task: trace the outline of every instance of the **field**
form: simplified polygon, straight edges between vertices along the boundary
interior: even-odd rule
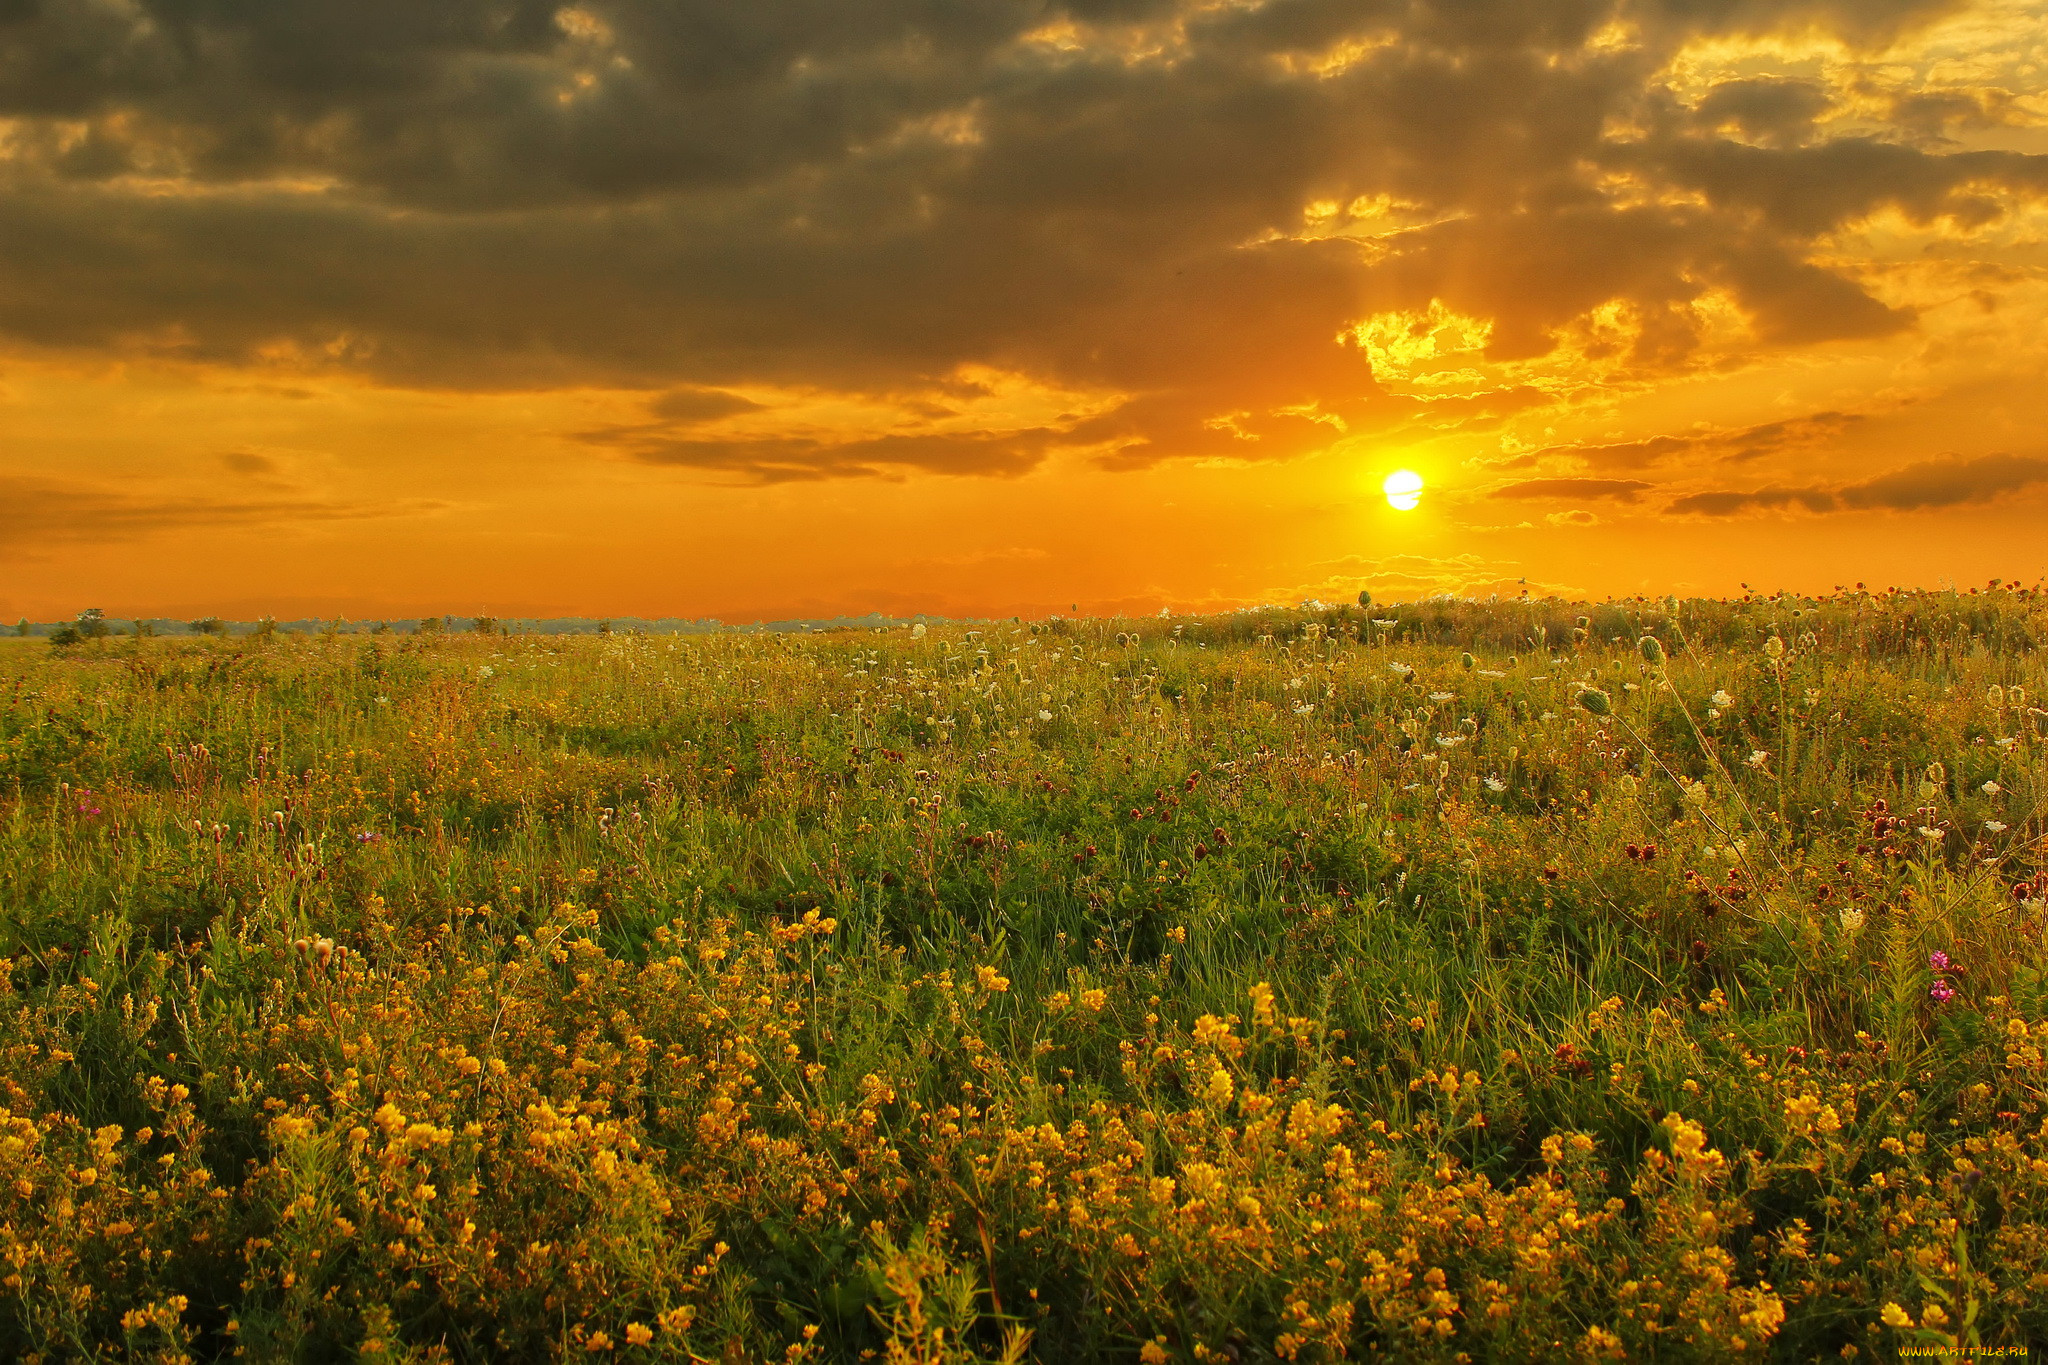
[[[9,963],[0,1046],[0,1355],[11,1359],[1168,1361],[1889,1359],[1922,1346],[2048,1346],[2048,662],[2048,598],[2012,589],[1794,599],[1413,605],[799,635],[546,637],[365,635],[18,644],[0,652],[0,949]]]

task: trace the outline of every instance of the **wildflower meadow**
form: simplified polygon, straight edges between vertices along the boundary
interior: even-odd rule
[[[690,635],[297,634],[0,641],[0,1357],[30,1361],[1234,1361],[1889,1360],[1931,1348],[2048,1346],[2048,664],[2048,597],[1992,590],[1699,600],[1313,605],[1211,616]]]

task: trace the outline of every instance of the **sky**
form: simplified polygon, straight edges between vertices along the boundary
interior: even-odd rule
[[[1655,594],[2036,580],[2048,557],[2048,0],[588,0],[0,0],[0,617],[431,614],[696,616],[1204,611],[1307,598]],[[1419,506],[1397,511],[1380,492],[1396,469],[1423,476]]]

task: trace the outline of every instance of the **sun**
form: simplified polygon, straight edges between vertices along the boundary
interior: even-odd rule
[[[1404,511],[1414,510],[1418,506],[1424,482],[1419,474],[1411,470],[1402,469],[1389,474],[1383,484],[1383,491],[1390,507]]]

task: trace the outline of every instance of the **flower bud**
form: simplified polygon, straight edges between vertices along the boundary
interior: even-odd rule
[[[1612,714],[1611,698],[1608,693],[1597,689],[1588,688],[1580,691],[1576,698],[1579,704],[1592,714],[1605,717]]]
[[[1645,635],[1639,641],[1639,651],[1644,661],[1654,667],[1660,667],[1664,665],[1666,657],[1664,648],[1660,640],[1655,636]]]

